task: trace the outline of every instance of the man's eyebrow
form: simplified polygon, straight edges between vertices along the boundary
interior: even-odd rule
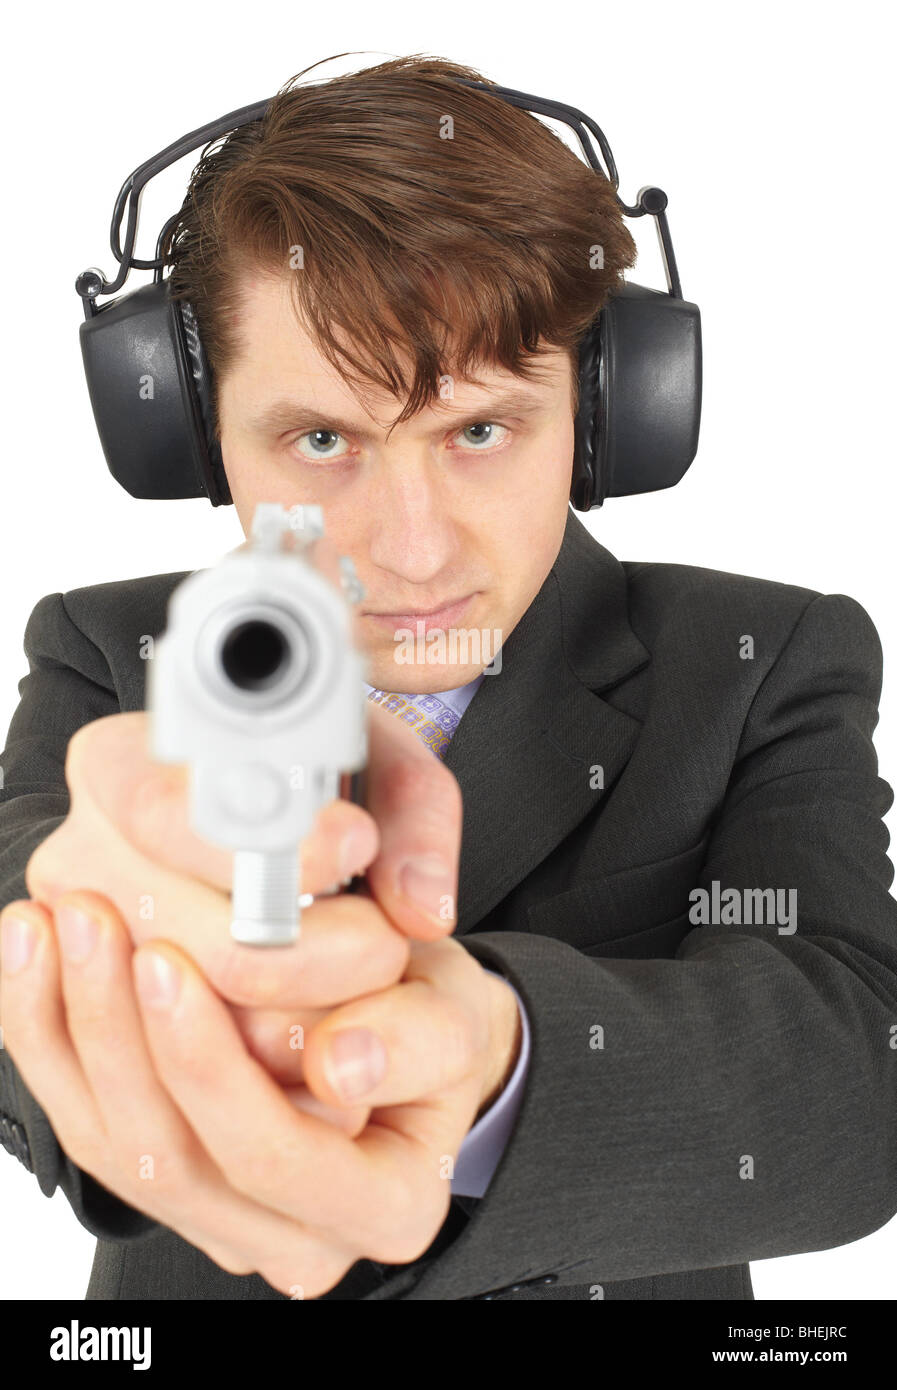
[[[331,428],[341,433],[363,437],[372,432],[370,424],[344,420],[311,402],[283,398],[274,402],[249,420],[249,428],[254,432],[269,435],[300,428]],[[502,415],[508,415],[518,418],[528,418],[548,408],[549,402],[528,392],[510,390],[485,400],[465,411],[447,408],[445,401],[434,402],[433,409],[446,414],[441,429],[453,424],[459,429],[473,423],[488,422]]]

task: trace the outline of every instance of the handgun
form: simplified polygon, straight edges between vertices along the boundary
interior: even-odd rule
[[[335,583],[310,561],[315,541],[325,534],[321,506],[258,503],[254,512],[250,540],[212,567],[191,572],[170,594],[165,631],[157,639],[146,677],[151,756],[158,760],[189,765],[189,821],[199,836],[233,851],[231,936],[241,943],[259,946],[291,945],[299,937],[301,922],[299,843],[311,830],[318,811],[348,784],[352,800],[363,800],[362,770],[367,760],[365,659],[353,639],[352,607],[365,594],[350,557],[339,555],[339,581]]]

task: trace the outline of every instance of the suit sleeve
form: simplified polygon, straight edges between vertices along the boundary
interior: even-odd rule
[[[555,938],[518,932],[471,934],[461,940],[482,965],[505,974],[524,1000],[532,1028],[532,1054],[524,1099],[504,1157],[468,1225],[464,1273],[472,1284],[482,1266],[492,1285],[585,1262],[607,1282],[830,1249],[880,1229],[897,1211],[897,916],[884,815],[894,801],[891,787],[879,777],[873,740],[882,675],[881,645],[868,613],[852,598],[835,593],[811,600],[755,695],[742,729],[725,798],[712,818],[706,858],[695,887],[796,889],[797,931],[782,933],[777,925],[693,925],[690,915],[674,959],[595,958]]]
[[[120,707],[108,666],[100,651],[69,618],[61,592],[43,596],[31,613],[24,633],[24,648],[30,670],[19,683],[20,702],[13,715],[0,762],[0,910],[15,900],[29,898],[24,876],[29,857],[68,814],[69,796],[64,770],[68,741],[80,726],[119,711]],[[62,1151],[44,1111],[26,1087],[8,1051],[0,1047],[0,1121],[7,1148],[35,1175],[42,1192],[50,1198],[60,1186],[81,1224],[94,1235],[108,1241],[130,1240],[156,1228],[157,1223],[111,1194],[90,1175],[76,1167]]]

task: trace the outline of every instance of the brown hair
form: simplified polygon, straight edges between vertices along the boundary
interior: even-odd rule
[[[263,120],[242,127],[204,149],[167,247],[172,297],[191,301],[214,376],[220,379],[241,349],[232,321],[240,303],[240,275],[249,268],[287,274],[292,248],[302,247],[303,269],[292,271],[293,303],[323,356],[352,384],[373,383],[408,401],[392,427],[438,399],[440,376],[452,368],[464,380],[480,362],[499,366],[524,379],[537,370],[538,340],[571,354],[575,409],[577,342],[637,255],[609,181],[586,164],[540,120],[489,93],[460,84],[456,77],[488,82],[477,70],[434,57],[418,55],[398,58],[323,82],[293,86],[309,69],[291,78],[272,101]],[[402,372],[396,349],[414,365],[410,386]]]

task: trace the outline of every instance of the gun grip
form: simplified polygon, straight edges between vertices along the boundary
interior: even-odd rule
[[[340,797],[363,807],[366,803],[366,769],[364,767],[353,773],[342,773],[340,781]],[[351,893],[367,892],[367,883],[365,875],[357,875],[352,877],[348,884],[343,891]]]

